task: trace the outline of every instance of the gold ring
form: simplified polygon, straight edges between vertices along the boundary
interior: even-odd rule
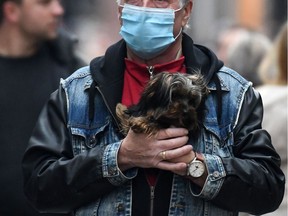
[[[166,151],[162,151],[161,154],[162,159],[165,160],[166,160]]]

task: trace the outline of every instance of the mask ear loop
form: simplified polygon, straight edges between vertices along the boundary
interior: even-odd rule
[[[183,29],[182,26],[179,32],[174,39],[176,40],[181,34]]]
[[[181,10],[185,7],[186,7],[187,3],[178,9],[174,10],[174,14],[175,13]],[[183,28],[182,26],[179,32],[175,38],[174,37],[175,40],[179,37],[183,30]]]
[[[183,6],[179,8],[175,10],[174,9],[174,13],[175,13],[183,9],[185,7]]]

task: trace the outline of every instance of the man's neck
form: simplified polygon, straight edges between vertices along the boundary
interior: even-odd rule
[[[10,29],[4,28],[0,28],[0,56],[17,58],[22,57],[28,57],[36,53],[38,49],[39,45],[39,44],[32,40],[27,38],[24,38],[18,31],[14,31]]]

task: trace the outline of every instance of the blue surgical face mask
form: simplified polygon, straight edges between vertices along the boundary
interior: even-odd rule
[[[125,4],[122,13],[122,26],[120,32],[120,34],[126,42],[129,48],[138,56],[143,59],[148,60],[153,58],[164,52],[177,38],[181,34],[182,28],[178,34],[174,39],[173,31],[175,15],[175,12],[182,9],[175,10],[168,8],[154,8],[140,7],[128,4]]]

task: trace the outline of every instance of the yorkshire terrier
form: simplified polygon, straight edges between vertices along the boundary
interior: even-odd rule
[[[191,74],[175,73],[163,72],[156,75],[149,81],[144,89],[142,94],[138,103],[128,108],[122,104],[117,104],[116,109],[116,113],[120,121],[123,135],[127,135],[130,128],[136,133],[146,133],[150,136],[157,133],[161,129],[172,127],[187,128],[189,132],[197,134],[199,131],[200,125],[205,113],[204,106],[204,100],[208,94],[209,91],[203,78],[199,73]]]

